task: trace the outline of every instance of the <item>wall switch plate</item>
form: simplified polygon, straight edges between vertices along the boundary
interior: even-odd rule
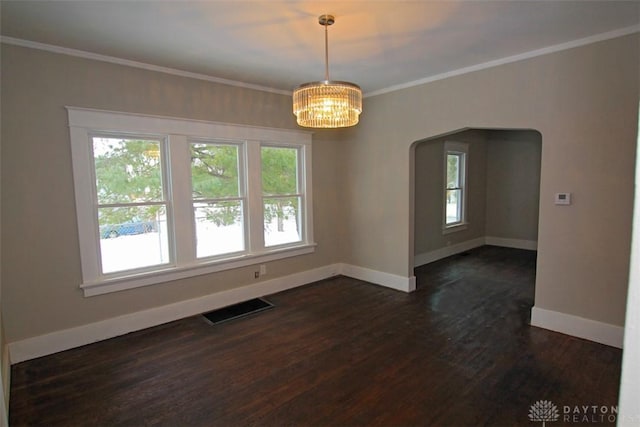
[[[555,196],[555,205],[570,205],[571,203],[571,193],[556,193]]]

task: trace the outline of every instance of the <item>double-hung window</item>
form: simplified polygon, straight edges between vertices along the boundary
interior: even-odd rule
[[[244,169],[241,160],[243,156],[242,145],[210,142],[190,142],[192,193],[196,240],[196,258],[203,258],[241,252],[246,249],[244,226],[246,199],[243,179]]]
[[[468,144],[453,142],[445,142],[444,151],[445,172],[444,205],[444,229],[445,233],[451,231],[464,229],[466,224],[467,170]]]
[[[91,135],[91,145],[95,178],[95,194],[97,214],[97,232],[99,239],[100,267],[103,274],[107,275],[129,270],[144,269],[152,269],[170,262],[167,229],[167,201],[164,169],[163,140],[144,137],[104,135]],[[122,245],[127,245],[128,249],[138,255],[134,257],[122,255]]]
[[[154,284],[314,252],[311,183],[311,135],[307,132],[242,126],[199,121],[93,110],[68,107],[82,272],[81,287],[88,296]]]
[[[301,180],[299,175],[300,153],[299,148],[293,147],[271,146],[261,146],[261,175],[263,199],[264,225],[264,245],[269,247],[302,241],[301,227],[302,204],[304,195],[300,187]]]

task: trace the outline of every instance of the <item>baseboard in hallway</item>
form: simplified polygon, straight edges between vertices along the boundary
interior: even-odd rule
[[[414,268],[449,257],[484,245],[488,245],[527,250],[537,250],[537,241],[504,238],[485,236],[448,246],[424,253],[415,255],[414,260]]]

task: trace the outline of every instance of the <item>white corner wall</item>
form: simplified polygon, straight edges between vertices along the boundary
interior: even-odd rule
[[[636,155],[635,200],[629,284],[624,341],[624,347],[620,390],[618,426],[625,427],[637,426],[640,422],[640,134],[639,132]]]

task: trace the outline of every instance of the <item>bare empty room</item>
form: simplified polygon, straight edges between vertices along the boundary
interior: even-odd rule
[[[447,1],[306,2],[300,1],[123,2],[1,1],[1,140],[0,425],[412,425],[638,425],[640,418],[640,250],[637,167],[640,42],[640,3],[633,1]]]

